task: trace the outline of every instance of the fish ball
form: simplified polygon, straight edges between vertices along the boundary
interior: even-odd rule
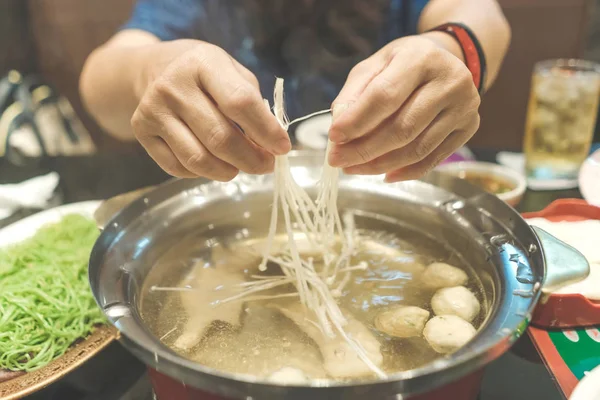
[[[460,286],[466,284],[468,280],[467,273],[458,268],[445,263],[437,262],[429,265],[425,270],[421,276],[422,283],[427,287],[431,289],[438,289],[446,287]]]
[[[459,286],[453,287],[439,289],[434,295],[431,302],[432,309],[436,315],[455,315],[463,319],[468,322],[472,322],[476,316],[480,313],[480,305],[473,293],[463,286]]]
[[[476,332],[475,328],[468,322],[459,317],[452,315],[435,316],[426,323],[423,334],[428,343],[436,352],[444,354],[453,352],[463,346],[475,336]]]
[[[413,306],[409,306],[397,305],[378,314],[375,319],[375,325],[378,330],[394,337],[406,338],[418,336],[421,336],[425,325],[430,315],[429,311]]]

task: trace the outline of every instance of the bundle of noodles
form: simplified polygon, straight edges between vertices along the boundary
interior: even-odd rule
[[[273,201],[271,218],[268,236],[259,270],[264,272],[269,261],[278,264],[283,272],[283,276],[257,276],[255,280],[241,284],[244,290],[237,295],[220,301],[221,304],[280,286],[293,284],[298,293],[269,296],[253,296],[260,299],[282,297],[298,296],[301,304],[315,316],[317,322],[309,321],[328,340],[342,340],[371,371],[382,377],[386,375],[375,365],[381,363],[381,359],[370,357],[363,345],[346,330],[349,322],[337,303],[335,297],[341,294],[343,288],[349,279],[351,269],[364,269],[365,265],[350,266],[351,257],[354,253],[354,242],[353,219],[351,214],[346,221],[346,232],[343,229],[337,206],[339,179],[339,171],[331,166],[325,161],[316,201],[312,199],[304,189],[296,183],[292,175],[288,158],[284,155],[276,157],[275,164]],[[290,123],[284,111],[283,90],[283,80],[277,78],[274,95],[274,113],[281,126],[287,131]],[[280,208],[283,215],[287,237],[287,245],[283,250],[273,248]],[[319,255],[322,263],[315,262],[315,254]],[[300,233],[294,232],[296,226]]]
[[[106,322],[95,302],[88,284],[87,263],[91,249],[98,235],[97,227],[93,220],[80,215],[66,215],[60,222],[44,226],[32,237],[22,242],[0,250],[0,370],[21,371],[33,371],[43,367],[66,352],[73,343],[89,335],[98,325]]]

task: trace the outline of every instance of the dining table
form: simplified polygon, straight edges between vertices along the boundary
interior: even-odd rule
[[[104,199],[139,188],[163,182],[170,178],[140,148],[125,152],[107,151],[84,157],[64,157],[46,158],[26,165],[14,166],[0,159],[0,184],[17,182],[55,170],[60,176],[59,185],[49,206],[91,200]],[[152,400],[152,390],[143,364],[125,350],[117,341],[85,364],[56,383],[24,400]],[[538,354],[528,335],[523,335],[510,350],[486,368],[479,400],[529,400],[533,399],[562,400],[564,396]],[[562,198],[581,198],[577,189],[554,191],[527,191],[517,209],[522,212],[541,210],[553,201]],[[494,162],[500,149],[471,149],[478,160]],[[22,210],[0,222],[0,228],[27,216],[39,210]]]

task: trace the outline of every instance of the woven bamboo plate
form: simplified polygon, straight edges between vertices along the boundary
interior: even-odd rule
[[[76,369],[100,352],[117,338],[117,331],[114,327],[108,325],[98,327],[92,334],[76,343],[63,355],[41,369],[28,373],[6,373],[0,372],[0,400],[16,400],[32,394],[59,380],[69,373]],[[92,217],[99,205],[100,201],[90,201],[61,206],[27,217],[0,230],[0,243],[4,246],[19,242],[33,235],[43,225],[60,221],[63,216],[73,213],[77,213]]]

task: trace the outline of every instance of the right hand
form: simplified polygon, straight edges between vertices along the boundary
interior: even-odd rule
[[[286,154],[291,148],[289,137],[263,102],[256,77],[247,69],[218,47],[202,42],[195,42],[193,46],[169,60],[164,68],[159,65],[149,66],[155,71],[145,73],[151,76],[131,121],[133,131],[137,139],[159,166],[171,175],[179,177],[204,177],[219,181],[231,180],[241,171],[253,174],[261,174],[271,172],[274,166],[274,155]]]

